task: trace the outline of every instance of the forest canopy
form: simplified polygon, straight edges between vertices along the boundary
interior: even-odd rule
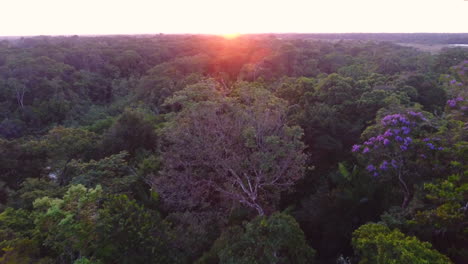
[[[395,42],[446,43],[466,41],[466,35],[422,34],[245,35],[230,39],[207,35],[161,35],[140,36],[36,37],[0,40],[0,263],[61,263],[68,264],[101,263],[232,263],[379,263],[468,263],[468,217],[468,48],[447,47],[432,53]]]

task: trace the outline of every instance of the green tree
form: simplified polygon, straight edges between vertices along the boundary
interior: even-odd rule
[[[65,263],[72,263],[81,256],[90,256],[96,240],[96,236],[95,227],[98,220],[98,209],[99,203],[103,196],[102,188],[98,185],[95,189],[88,189],[82,185],[72,185],[65,194],[62,199],[55,199],[47,197],[38,198],[34,203],[34,207],[37,211],[38,215],[35,220],[36,230],[35,237],[57,254],[59,259]]]
[[[52,129],[44,136],[41,142],[48,152],[50,172],[53,174],[60,184],[64,185],[68,183],[68,179],[66,177],[69,163],[74,159],[80,159],[87,160],[94,155],[97,149],[98,136],[94,133],[80,128],[67,128],[59,126]]]
[[[40,141],[36,140],[14,140],[12,141],[0,139],[0,181],[4,182],[6,187],[16,190],[20,188],[23,181],[28,178],[37,178],[42,177],[47,165],[47,158],[48,158],[46,146]]]
[[[201,258],[197,263],[243,264],[252,263],[258,264],[281,263],[314,263],[315,250],[308,246],[303,233],[298,224],[294,218],[284,213],[275,213],[268,217],[264,216],[260,216],[256,218],[242,227],[236,226],[230,228],[222,234],[214,244],[212,249]]]
[[[33,202],[37,199],[46,196],[53,198],[62,197],[64,192],[64,187],[59,186],[57,182],[53,181],[52,179],[42,178],[28,178],[21,183],[21,188],[13,195],[10,201],[10,205],[17,207],[26,209],[31,210],[33,207]]]
[[[463,175],[457,174],[451,175],[445,179],[437,180],[432,183],[428,183],[424,184],[425,203],[423,208],[419,209],[415,214],[413,219],[408,223],[417,225],[412,227],[418,230],[429,231],[428,237],[432,238],[434,246],[449,256],[458,263],[464,263],[468,258],[468,251],[465,246],[468,242],[467,236],[468,230],[466,223],[468,212],[468,186],[467,177],[468,173],[466,170]],[[460,167],[461,163],[453,162],[453,165]]]
[[[137,204],[135,200],[131,200],[126,195],[110,196],[99,211],[99,216],[96,228],[98,239],[94,246],[95,257],[101,260],[105,263],[177,263],[178,254],[172,247],[172,238],[169,232],[169,223],[165,222],[157,212],[152,210],[147,209],[142,206]]]
[[[39,262],[40,256],[40,245],[39,241],[33,238],[34,230],[34,214],[26,210],[22,209],[16,210],[10,207],[5,209],[0,215],[0,263],[18,263],[25,264],[35,262]]]
[[[84,162],[73,160],[69,163],[67,172],[65,176],[72,184],[81,184],[89,188],[91,188],[97,185],[101,185],[103,189],[106,193],[114,193],[112,194],[124,193],[131,194],[133,185],[138,180],[138,176],[132,167],[131,169],[126,160],[128,156],[128,152],[122,152],[96,161],[95,159],[88,162]]]
[[[415,237],[409,237],[402,233],[397,229],[391,230],[384,225],[372,223],[361,226],[353,234],[352,244],[356,254],[360,257],[360,264],[392,264],[396,263],[407,264],[422,263],[447,264],[452,263],[448,258],[432,248],[431,244],[427,242],[422,242]]]
[[[102,144],[103,152],[110,154],[114,154],[123,151],[127,151],[132,156],[134,156],[138,150],[144,150],[155,151],[157,144],[157,138],[155,129],[154,114],[145,113],[141,110],[126,109],[106,132],[103,137],[103,142]]]

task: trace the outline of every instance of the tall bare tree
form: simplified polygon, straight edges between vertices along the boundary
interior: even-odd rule
[[[181,209],[209,206],[228,200],[238,202],[256,210],[260,216],[270,212],[278,201],[280,192],[286,190],[302,177],[306,156],[303,152],[304,146],[301,140],[302,130],[298,127],[290,127],[286,124],[285,103],[272,95],[267,90],[253,87],[241,87],[235,90],[229,98],[213,88],[214,86],[206,83],[193,86],[175,96],[175,98],[183,98],[187,100],[181,111],[176,114],[162,133],[167,144],[163,154],[164,169],[160,175],[153,178],[154,187],[161,195],[168,205]],[[199,99],[204,84],[206,89],[213,89],[209,100]],[[190,97],[200,100],[194,102]]]

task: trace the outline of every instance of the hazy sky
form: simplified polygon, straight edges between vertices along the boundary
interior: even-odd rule
[[[468,0],[281,0],[168,0],[164,1],[158,0],[0,0],[0,35],[99,34],[156,33],[212,33],[217,34],[240,33],[301,32],[468,32]]]

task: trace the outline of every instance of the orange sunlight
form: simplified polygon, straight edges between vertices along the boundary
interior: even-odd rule
[[[231,40],[229,39],[234,39],[240,36],[242,34],[238,33],[225,33],[227,34],[222,34],[222,36],[226,39]]]

